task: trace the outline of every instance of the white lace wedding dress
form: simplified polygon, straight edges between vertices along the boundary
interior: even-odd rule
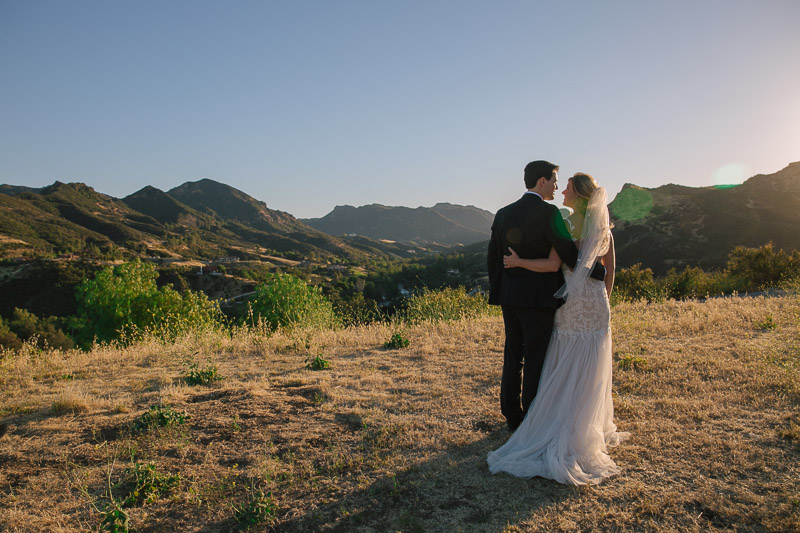
[[[608,447],[617,445],[630,434],[617,432],[613,419],[612,384],[612,347],[610,323],[610,307],[603,282],[589,277],[569,295],[565,304],[556,311],[553,333],[548,347],[537,394],[523,422],[504,445],[487,456],[491,473],[503,471],[522,478],[537,476],[572,485],[595,484],[620,471],[608,454]],[[562,266],[566,278],[572,277],[572,271]]]

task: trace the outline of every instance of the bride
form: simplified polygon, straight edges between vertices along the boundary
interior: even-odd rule
[[[553,333],[547,351],[537,394],[523,422],[504,445],[487,456],[491,473],[503,471],[524,478],[537,476],[572,485],[595,484],[620,471],[606,450],[610,446],[616,446],[630,434],[618,432],[613,420],[612,385],[612,360],[609,298],[613,287],[615,262],[613,238],[610,231],[606,193],[589,174],[577,173],[569,181],[564,193],[564,205],[574,210],[568,221],[573,240],[578,236],[579,258],[574,272],[563,266],[554,249],[547,259],[521,259],[512,249],[504,261],[505,268],[520,267],[539,272],[548,272],[563,268],[566,283],[555,295],[566,298],[566,303],[556,311]],[[598,258],[602,261],[607,271],[605,281],[589,278],[591,267]]]

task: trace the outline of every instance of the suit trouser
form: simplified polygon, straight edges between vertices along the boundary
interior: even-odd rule
[[[511,306],[502,306],[505,331],[504,361],[501,385],[501,411],[507,420],[510,426],[514,427],[521,422],[536,395],[543,364],[553,328],[555,309],[549,308],[534,308]]]

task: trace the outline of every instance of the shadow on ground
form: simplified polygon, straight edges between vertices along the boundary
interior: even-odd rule
[[[274,530],[283,532],[310,531],[351,532],[356,531],[450,532],[459,531],[498,531],[509,525],[513,525],[528,517],[539,509],[579,495],[577,489],[539,478],[525,480],[504,474],[492,475],[488,470],[485,459],[489,451],[500,446],[509,437],[505,430],[494,429],[482,439],[462,446],[458,446],[425,462],[416,464],[391,476],[380,478],[362,489],[337,500],[317,505],[303,515],[282,519]]]

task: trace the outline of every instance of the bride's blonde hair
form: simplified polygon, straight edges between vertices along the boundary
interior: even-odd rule
[[[573,183],[573,188],[577,196],[588,201],[593,191],[599,187],[595,179],[589,174],[578,172],[573,175],[570,179]]]
[[[577,203],[582,213],[585,213],[591,193],[599,187],[595,179],[589,174],[578,172],[568,179],[573,183],[573,189],[578,199]]]
[[[579,208],[581,213],[585,215],[591,195],[599,186],[594,178],[589,174],[578,172],[568,179],[573,183],[573,188],[578,198],[576,202],[576,209]],[[603,250],[603,255],[607,251],[608,247],[607,242]],[[614,223],[610,223],[610,228],[614,227]]]

